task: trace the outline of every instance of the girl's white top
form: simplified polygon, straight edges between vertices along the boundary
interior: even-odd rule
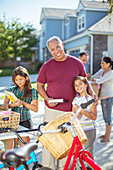
[[[78,119],[84,131],[87,131],[92,130],[96,128],[96,125],[94,120],[90,119],[84,115],[82,115],[82,117]],[[85,103],[93,98],[90,96],[86,99],[85,96],[80,96],[82,97],[76,97],[74,98],[72,103],[74,108],[75,106],[76,108],[75,104],[79,106],[81,105],[79,104]],[[89,112],[90,115],[90,109],[92,104],[91,104],[85,109],[83,109]]]

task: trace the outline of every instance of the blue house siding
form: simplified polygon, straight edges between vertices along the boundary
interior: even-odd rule
[[[59,20],[55,19],[57,20],[53,19],[48,19],[46,20],[45,21],[45,28],[44,33],[45,31],[44,35],[46,35],[42,37],[42,48],[45,48],[46,47],[46,43],[49,38],[53,36],[59,36],[62,40],[61,34],[62,36],[62,20]]]
[[[79,17],[86,14],[86,10],[84,8],[83,10],[78,13],[77,12],[77,17]]]
[[[44,56],[44,52],[43,49],[46,48],[46,43],[49,38],[53,36],[57,36],[61,38],[62,40],[62,19],[46,19],[43,21],[44,23],[43,22],[44,26],[44,30],[43,28],[42,33],[40,39],[40,53],[39,51],[40,55],[40,61],[43,61]]]
[[[69,37],[69,23],[66,25],[64,25],[64,39],[70,38]]]
[[[86,19],[87,17],[86,22],[86,27],[88,28],[92,25],[94,24],[107,15],[107,12],[97,11],[87,11],[86,14]]]
[[[45,31],[45,41],[47,41],[50,37],[55,36],[57,36],[61,38],[62,40],[61,34],[62,36],[62,20],[58,19],[60,20],[56,19],[48,19],[46,20]],[[45,43],[44,45],[46,45]]]
[[[72,18],[71,16],[69,26],[70,28],[70,32],[69,37],[71,37],[77,33],[77,18],[73,17]]]
[[[65,34],[64,39],[67,39],[71,37],[77,33],[77,28],[76,30],[77,26],[77,21],[75,17],[69,17],[69,23],[68,24],[64,26],[64,36]]]
[[[87,36],[83,37],[82,37],[78,39],[72,41],[68,43],[63,44],[65,45],[65,50],[66,50],[77,47],[84,45],[89,43],[89,37]]]

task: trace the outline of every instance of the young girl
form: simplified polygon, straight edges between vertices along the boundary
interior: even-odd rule
[[[94,102],[93,104],[90,105],[86,108],[88,109],[82,109],[78,115],[79,116],[77,116],[83,129],[85,132],[88,139],[88,140],[84,146],[85,146],[86,150],[88,150],[92,155],[93,157],[93,146],[96,136],[95,121],[97,117],[97,107]],[[75,97],[73,101],[73,104],[72,111],[75,113],[78,108],[82,102],[83,103],[84,103],[92,99],[92,98],[87,92],[87,88],[88,84],[86,78],[85,78],[81,76],[77,76],[74,80],[73,82],[74,88],[75,89],[78,94],[79,92],[79,97]]]
[[[14,82],[15,86],[8,89],[8,91],[9,91],[13,92],[18,99],[18,100],[13,103],[10,104],[9,102],[11,101],[9,99],[6,95],[4,102],[4,103],[8,103],[9,109],[10,107],[12,111],[20,113],[20,125],[30,129],[31,128],[31,124],[30,120],[31,120],[30,110],[37,112],[38,110],[38,94],[37,90],[33,89],[32,89],[30,80],[29,75],[27,71],[24,67],[20,66],[14,70],[14,71],[12,75],[12,81]],[[13,145],[13,139],[8,139],[7,142],[7,149],[11,149]],[[27,143],[30,142],[30,138],[29,137],[25,137],[23,138]],[[15,144],[16,145],[17,143],[17,139]],[[20,107],[21,106],[23,107]],[[22,144],[21,145],[22,147]]]

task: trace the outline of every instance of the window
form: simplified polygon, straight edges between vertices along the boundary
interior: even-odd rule
[[[85,16],[83,14],[82,16],[78,18],[78,31],[82,31],[85,27]]]
[[[70,50],[70,53],[73,54],[80,53],[80,49],[76,49],[74,50]]]

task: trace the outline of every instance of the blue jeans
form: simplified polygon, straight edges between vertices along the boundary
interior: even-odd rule
[[[103,118],[105,122],[107,125],[111,125],[112,120],[111,119],[112,106],[113,102],[113,97],[112,97],[105,99],[101,99],[101,105],[103,114]]]

